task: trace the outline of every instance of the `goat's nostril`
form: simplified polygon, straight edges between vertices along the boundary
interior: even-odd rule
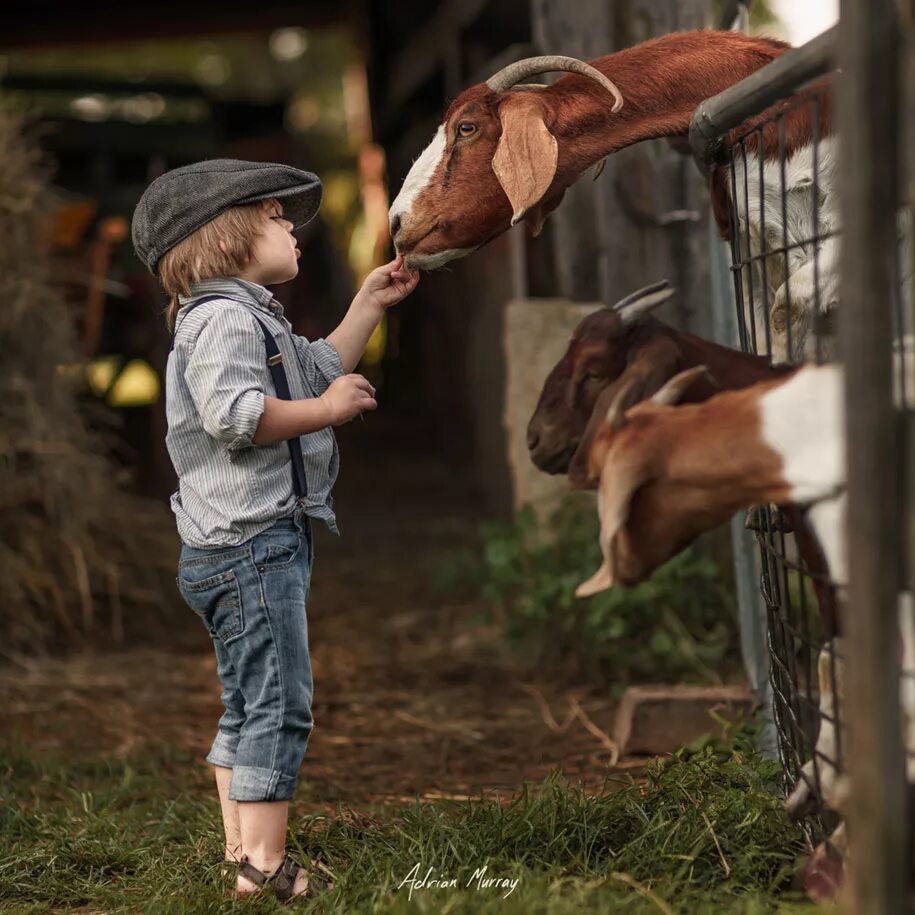
[[[538,433],[534,431],[529,431],[527,437],[527,442],[528,448],[531,452],[536,448],[539,443],[540,438]]]
[[[390,230],[392,239],[396,238],[396,237],[400,230],[401,226],[401,219],[399,215],[392,215],[390,222]]]

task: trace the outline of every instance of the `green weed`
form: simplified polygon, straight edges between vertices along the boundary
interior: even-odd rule
[[[538,669],[574,668],[577,674],[615,684],[647,679],[719,681],[720,675],[735,668],[738,659],[732,595],[716,562],[689,550],[669,562],[644,583],[632,589],[616,587],[583,601],[574,597],[574,589],[600,566],[597,519],[594,510],[571,501],[564,503],[551,520],[548,539],[539,534],[532,509],[524,508],[511,523],[494,523],[483,526],[479,546],[454,555],[440,567],[436,585],[441,590],[485,598],[488,609],[485,621],[497,624],[512,647]]]

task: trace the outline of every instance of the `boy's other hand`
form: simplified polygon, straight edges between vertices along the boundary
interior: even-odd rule
[[[329,415],[329,425],[336,426],[344,424],[363,412],[376,409],[375,389],[366,378],[358,374],[346,374],[334,380],[320,398],[327,408]]]
[[[419,271],[410,271],[405,267],[402,255],[398,255],[393,261],[374,270],[367,276],[358,295],[380,308],[384,309],[396,304],[414,290],[419,281]]]

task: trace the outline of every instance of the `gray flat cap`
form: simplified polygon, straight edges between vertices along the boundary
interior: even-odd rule
[[[322,183],[315,174],[286,165],[225,159],[212,159],[174,169],[155,179],[144,192],[135,209],[132,222],[132,239],[137,254],[155,275],[159,260],[168,250],[228,208],[269,198],[282,200],[285,216],[298,230],[316,215],[322,199]]]

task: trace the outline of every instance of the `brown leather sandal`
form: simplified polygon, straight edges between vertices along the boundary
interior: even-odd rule
[[[272,890],[278,900],[284,902],[296,898],[312,898],[333,888],[333,884],[315,871],[326,869],[316,861],[312,862],[312,868],[308,875],[308,883],[304,892],[297,894],[293,892],[297,875],[302,867],[288,855],[274,873],[268,875],[251,864],[244,855],[238,865],[238,874],[249,880],[260,888]]]

